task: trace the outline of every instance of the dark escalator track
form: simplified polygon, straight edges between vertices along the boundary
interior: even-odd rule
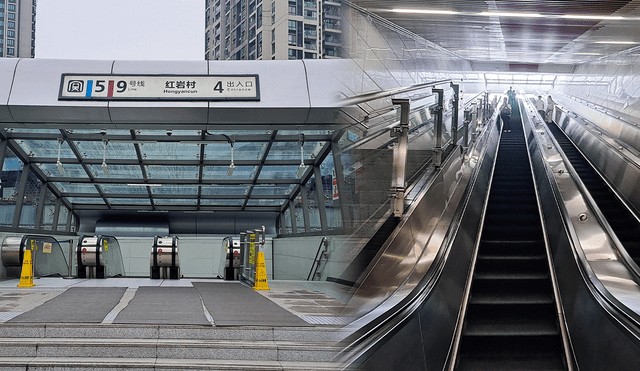
[[[502,135],[480,243],[457,358],[455,370],[566,370],[564,352],[548,265],[544,240],[524,138],[518,112],[514,110],[511,126],[513,131]]]
[[[640,241],[637,236],[640,236],[640,224],[637,220],[594,169],[582,154],[558,127],[554,123],[548,125],[556,140],[569,160],[598,206],[627,252],[638,266],[640,263]]]

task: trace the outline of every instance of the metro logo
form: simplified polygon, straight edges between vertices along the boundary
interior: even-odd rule
[[[75,92],[79,93],[83,92],[84,88],[84,81],[80,80],[72,80],[68,82],[67,91],[72,93]]]

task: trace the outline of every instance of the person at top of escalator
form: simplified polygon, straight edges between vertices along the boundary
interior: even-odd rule
[[[541,118],[545,119],[545,106],[542,96],[538,96],[538,98],[535,103],[535,106],[541,117]]]
[[[550,95],[548,97],[546,112],[546,115],[544,116],[546,124],[547,123],[551,123],[553,120],[553,115],[555,104],[555,103]]]
[[[508,98],[505,97],[503,103],[500,113],[500,116],[502,120],[503,124],[503,128],[504,132],[511,132],[510,121],[511,114],[512,108],[508,101]]]
[[[509,105],[513,108],[515,106],[516,102],[516,94],[512,87],[510,87],[506,94],[507,94],[508,100]]]

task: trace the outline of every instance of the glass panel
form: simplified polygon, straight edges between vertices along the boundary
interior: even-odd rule
[[[23,165],[22,161],[16,157],[11,150],[7,148],[1,175],[2,200],[0,202],[0,226],[11,227],[15,210],[16,198],[20,181]]]
[[[90,183],[79,183],[59,182],[54,183],[54,185],[60,192],[65,193],[84,193],[99,194],[99,193],[94,185]]]
[[[275,184],[271,185],[263,184],[261,185],[257,185],[253,187],[252,195],[289,195],[295,187],[295,184],[287,185],[277,185]]]
[[[66,224],[69,211],[67,207],[63,205],[60,206],[58,221],[58,226],[57,230],[60,231],[66,231]]]
[[[299,167],[297,164],[292,166],[263,166],[262,171],[260,174],[260,179],[297,179],[297,172]]]
[[[142,173],[139,165],[108,165],[108,176],[105,172],[102,165],[88,165],[88,168],[95,178],[100,178],[107,179],[111,178],[140,179],[142,178]]]
[[[249,185],[214,185],[212,186],[204,186],[200,188],[202,188],[201,195],[247,195],[250,187]]]
[[[318,231],[322,229],[321,226],[320,214],[318,208],[317,194],[315,184],[315,177],[311,177],[307,184],[307,186],[302,188],[301,192],[306,190],[307,194],[308,210],[309,214],[311,231]]]
[[[154,194],[165,194],[186,195],[198,195],[198,186],[181,185],[177,185],[165,184],[160,187],[151,187],[151,192]]]
[[[85,179],[89,178],[82,165],[77,164],[63,164],[64,174],[60,173],[55,163],[47,163],[45,164],[38,164],[38,167],[44,172],[47,177],[75,178],[80,178]]]
[[[45,202],[42,219],[41,228],[45,230],[52,230],[53,219],[55,211],[55,203],[57,199],[49,189],[47,189],[45,199],[42,201]]]
[[[127,198],[109,198],[108,201],[110,204],[119,205],[129,204],[130,205],[151,205],[151,203],[149,199]]]
[[[84,197],[68,197],[67,200],[72,203],[77,204],[89,204],[104,205],[104,203],[103,199],[98,197],[94,198]]]
[[[230,206],[241,206],[245,203],[243,199],[202,199],[201,201],[201,205],[211,205]]]
[[[342,217],[341,206],[339,197],[340,197],[339,193],[334,194],[334,187],[337,192],[337,182],[333,158],[333,155],[330,153],[320,167],[322,179],[325,204],[325,208],[327,216],[328,229],[338,229],[342,228]]]
[[[227,179],[233,180],[238,179],[244,179],[249,180],[254,178],[257,170],[257,166],[236,166],[234,171],[231,176],[227,176],[228,167],[224,166],[205,166],[204,169],[203,178],[206,179],[222,180]]]
[[[280,199],[249,199],[247,203],[248,206],[280,206],[284,204],[288,200]]]
[[[267,160],[273,160],[284,159],[297,160],[301,159],[300,146],[298,142],[274,142],[268,155]],[[326,142],[305,142],[303,146],[304,154],[304,159],[312,159],[312,153],[317,154]]]
[[[109,142],[106,148],[106,159],[137,159],[134,145],[130,143]],[[103,159],[104,153],[104,145],[102,141],[77,141],[75,143],[78,150],[82,157],[92,159]]]
[[[140,150],[144,159],[151,160],[199,160],[201,144],[170,142],[160,142],[158,143],[145,143],[140,146]]]
[[[157,205],[197,205],[197,199],[154,199],[154,203]]]
[[[34,133],[53,134],[61,134],[59,129],[44,129],[22,128],[9,128],[8,127],[7,132],[12,133],[10,132],[21,133]]]
[[[24,199],[22,207],[22,211],[20,216],[19,227],[22,228],[35,228],[36,214],[39,201],[40,190],[42,185],[41,181],[37,178],[33,172],[29,171],[26,188],[25,187]]]
[[[266,142],[236,142],[234,145],[234,160],[261,160],[264,154],[267,144]],[[231,160],[231,147],[229,143],[217,142],[211,144],[207,144],[205,148],[205,155],[207,160]]]
[[[285,233],[289,234],[292,233],[291,220],[291,210],[288,208],[285,212],[286,227],[284,225]]]
[[[57,159],[59,143],[57,141],[33,140],[18,140],[17,142],[24,151],[32,157],[45,157]],[[60,147],[60,158],[77,158],[66,141]]]
[[[196,166],[147,166],[145,167],[147,175],[150,180],[157,179],[192,179],[194,180],[198,179],[199,173],[199,168]]]
[[[104,194],[108,195],[115,194],[141,194],[148,195],[147,187],[141,186],[131,186],[120,184],[100,184],[99,186]]]

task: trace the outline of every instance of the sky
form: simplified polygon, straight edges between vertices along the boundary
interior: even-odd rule
[[[205,0],[37,0],[36,17],[35,58],[69,59],[126,60],[204,60],[205,10]]]

